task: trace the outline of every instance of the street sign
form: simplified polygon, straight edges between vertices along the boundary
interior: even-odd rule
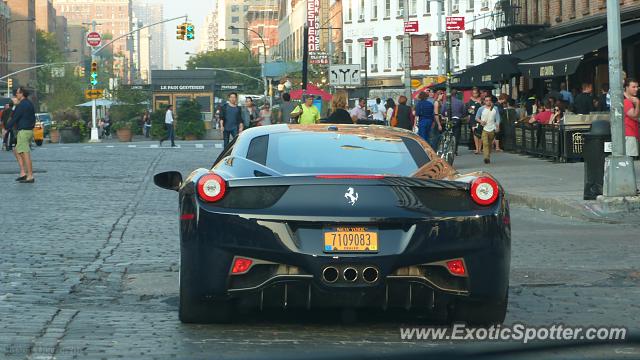
[[[450,17],[446,17],[446,31],[461,31],[465,30],[465,18],[463,17],[458,17],[448,16]]]
[[[360,64],[349,64],[347,65],[332,65],[329,72],[330,76],[330,86],[360,86],[361,84],[360,68],[361,68]]]
[[[97,32],[89,32],[87,35],[86,39],[88,46],[92,47],[96,47],[100,46],[102,40],[101,35]]]
[[[449,38],[453,40],[454,39],[458,39],[462,38],[462,32],[458,31],[450,31],[449,34]]]
[[[88,90],[85,90],[85,98],[89,100],[99,99],[103,97],[104,93],[104,89],[92,89]]]
[[[438,40],[434,41],[430,41],[430,45],[433,46],[446,46],[446,40]]]
[[[366,48],[370,48],[374,46],[374,40],[372,38],[368,38],[364,40],[364,45]]]
[[[408,21],[404,22],[404,32],[407,33],[414,33],[419,32],[419,24],[417,20],[411,20],[413,21]]]
[[[431,59],[430,54],[430,37],[429,33],[424,35],[411,35],[411,70],[430,70]]]
[[[459,47],[460,45],[460,40],[459,38],[457,39],[452,39],[451,42],[451,46],[454,47]]]
[[[323,51],[315,51],[313,52],[309,52],[309,63],[312,64],[320,64],[325,65],[329,64],[329,54]]]

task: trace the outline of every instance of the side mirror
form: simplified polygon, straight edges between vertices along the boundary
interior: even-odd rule
[[[174,171],[165,172],[159,173],[154,176],[154,184],[159,187],[170,190],[178,191],[182,182],[182,176],[180,172]]]

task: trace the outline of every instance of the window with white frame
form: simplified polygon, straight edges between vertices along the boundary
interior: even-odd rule
[[[403,69],[404,57],[404,43],[403,39],[398,39],[397,42],[398,56],[398,60],[397,58],[398,63],[397,68],[399,69]]]
[[[364,0],[360,0],[359,11],[359,21],[364,21],[365,15],[365,2]]]
[[[454,47],[454,57],[453,55],[454,61],[454,66],[457,67],[459,66],[460,51],[460,47],[458,46],[456,47]]]
[[[371,12],[371,19],[377,19],[378,17],[378,0],[374,0],[372,5]]]
[[[490,55],[490,42],[487,38],[485,41],[485,59],[489,57]]]
[[[384,59],[385,57],[384,64],[384,69],[386,70],[390,70],[391,68],[391,41],[389,40],[384,40]]]
[[[371,67],[371,71],[376,72],[378,71],[378,42],[374,40],[372,52],[373,54],[370,69]]]
[[[352,21],[352,10],[351,1],[347,1],[345,2],[347,7],[346,16],[346,21]]]
[[[397,14],[395,14],[399,17],[404,15],[404,12],[405,0],[398,0],[397,6],[398,4],[397,10]]]
[[[384,17],[386,18],[390,18],[391,10],[391,0],[384,0],[385,2],[384,13]]]
[[[505,54],[506,50],[506,37],[502,37],[501,40],[501,52],[499,53],[504,54]]]
[[[430,15],[431,13],[431,1],[429,0],[424,0],[424,14],[426,15]]]
[[[361,70],[364,71],[366,70],[365,63],[365,53],[367,49],[362,41],[360,44],[359,42],[359,50],[360,60]]]
[[[417,0],[409,0],[409,15],[416,15],[417,13]]]
[[[346,64],[353,64],[353,44],[351,43],[346,43],[345,50]]]
[[[489,1],[487,0],[481,0],[481,8],[484,9],[488,9],[489,7]]]
[[[474,40],[470,39],[468,43],[470,45],[468,46],[469,52],[469,58],[468,60],[469,64],[474,64]]]
[[[460,10],[460,1],[458,0],[453,0],[452,3],[452,12],[455,13],[459,12]]]
[[[468,0],[467,3],[467,8],[468,10],[472,10],[474,9],[474,5],[476,0]]]

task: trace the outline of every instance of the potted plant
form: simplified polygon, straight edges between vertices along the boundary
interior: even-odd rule
[[[53,112],[52,130],[55,129],[58,133],[59,137],[54,134],[50,134],[50,142],[75,143],[80,142],[82,138],[86,135],[87,129],[84,123],[81,119],[81,116],[78,110],[72,108],[68,108]]]
[[[186,140],[196,140],[202,138],[205,133],[205,125],[202,119],[200,109],[200,104],[194,100],[182,102],[178,108],[176,124],[176,134],[177,136]]]
[[[60,132],[59,134],[58,124],[54,121],[52,121],[49,133],[49,142],[52,143],[59,143],[60,141]]]
[[[112,125],[112,129],[115,130],[117,135],[120,142],[132,142],[133,135],[136,131],[137,123],[137,119],[130,119],[128,120],[123,120],[117,121]]]

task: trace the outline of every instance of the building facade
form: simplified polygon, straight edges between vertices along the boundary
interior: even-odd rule
[[[95,20],[97,24],[96,30],[103,35],[110,35],[114,38],[124,35],[130,32],[132,28],[132,0],[53,0],[53,4],[58,14],[66,17],[69,25],[81,25],[85,24],[91,30],[91,26],[86,24]],[[113,54],[121,54],[128,59],[130,57],[127,44],[127,36],[114,42],[113,49]]]
[[[165,42],[165,25],[163,24],[162,24],[149,28],[149,32],[151,39],[150,49],[151,63],[151,68],[157,70],[164,69],[165,65],[165,52],[168,47]],[[151,3],[147,1],[137,0],[133,2],[133,12],[138,19],[142,21],[143,25],[147,25],[159,22],[164,19],[164,8],[162,3]]]
[[[285,61],[292,61],[297,62],[302,60],[303,52],[302,52],[304,40],[304,26],[307,20],[307,8],[308,2],[305,0],[280,0],[279,9],[279,18],[278,35],[279,39],[278,50],[278,57]],[[330,4],[329,0],[319,0],[319,12],[318,21],[322,29],[320,29],[320,47],[321,51],[328,52],[329,36],[328,26],[329,22]]]
[[[337,0],[330,6],[329,17],[329,21],[331,30],[327,30],[331,33],[330,34],[332,49],[333,51],[329,53],[332,58],[333,63],[344,63],[343,53],[344,55],[342,20],[343,16],[342,11],[342,0]]]
[[[50,33],[56,33],[56,11],[53,5],[51,0],[36,0],[36,24],[37,30],[39,30]]]
[[[69,48],[69,40],[70,42],[68,24],[65,16],[56,16],[56,39],[59,49],[65,53],[65,58],[68,58],[69,54],[73,52],[77,52],[82,51],[82,47]]]
[[[9,22],[11,19],[11,12],[9,6],[4,2],[0,2],[0,75],[3,76],[8,74],[9,50]],[[0,83],[0,87],[4,89],[7,87],[4,83]],[[0,91],[0,93],[4,93],[4,91]]]
[[[198,38],[199,43],[198,52],[207,52],[214,51],[220,48],[218,30],[218,14],[216,8],[207,15],[205,19],[204,24],[200,30]]]
[[[247,28],[251,30],[247,32],[248,43],[253,54],[258,55],[260,59],[270,58],[271,49],[278,47],[278,10],[277,5],[263,5],[253,6],[249,8],[245,15]],[[256,33],[260,34],[263,38],[261,39]],[[262,41],[264,39],[264,45]]]
[[[86,35],[87,31],[85,27],[81,25],[68,25],[68,49],[72,50],[77,49],[77,52],[69,52],[67,55],[68,62],[69,61],[75,62],[88,69],[89,64],[87,64],[88,60],[90,57],[89,49],[85,46],[86,40]]]
[[[404,55],[406,50],[404,44],[404,6],[408,6],[409,20],[418,21],[419,30],[416,35],[429,35],[431,40],[438,40],[438,21],[441,21],[441,30],[444,34],[445,14],[464,17],[467,25],[478,15],[489,12],[495,5],[495,1],[475,0],[452,0],[452,9],[445,6],[444,13],[438,14],[438,2],[426,0],[342,0],[344,56],[347,64],[364,64],[365,51],[367,51],[368,74],[370,88],[402,87],[405,67]],[[472,32],[462,31],[458,33],[460,37],[460,45],[451,49],[452,72],[461,71],[499,55],[508,53],[508,40],[504,37],[487,40],[474,40]],[[445,75],[444,53],[445,48],[440,46],[430,46],[430,70],[412,70],[412,78],[422,80]],[[365,39],[373,39],[373,48],[365,48]]]
[[[32,64],[36,62],[36,26],[35,22],[36,16],[36,4],[35,0],[6,0],[11,12],[11,22],[9,33],[10,44],[9,59],[10,64],[8,71],[11,73],[28,67]],[[32,88],[36,88],[36,71],[27,71],[14,76],[14,87],[21,86]]]

